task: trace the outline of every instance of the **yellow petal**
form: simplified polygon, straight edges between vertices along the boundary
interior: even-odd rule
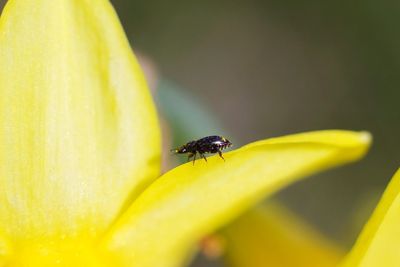
[[[382,197],[373,214],[364,228],[353,248],[341,266],[355,267],[358,266],[369,267],[381,266],[388,267],[396,267],[400,266],[400,168],[391,181]]]
[[[0,228],[8,238],[17,240],[35,238],[35,242],[53,236],[63,239],[79,235],[96,236],[108,226],[135,195],[159,173],[160,136],[155,110],[139,66],[130,48],[117,17],[109,2],[104,0],[9,0],[0,19],[0,222]]]
[[[165,174],[146,189],[108,233],[104,240],[104,247],[115,254],[116,259],[127,265],[132,262],[141,267],[161,266],[166,267],[179,266],[186,253],[186,249],[206,234],[227,223],[266,196],[307,175],[347,162],[359,159],[366,151],[370,142],[370,134],[363,132],[359,133],[346,131],[322,131],[279,138],[255,143],[225,154],[225,162],[217,156],[210,157],[207,163],[200,159],[194,166],[190,162],[176,168]]]
[[[224,229],[221,233],[225,237],[226,249],[226,253],[224,256],[227,266],[236,267],[263,267],[268,266],[291,267],[331,267],[336,266],[342,256],[340,249],[326,239],[319,233],[313,229],[299,218],[282,207],[276,204],[268,205],[259,207],[252,209]]]

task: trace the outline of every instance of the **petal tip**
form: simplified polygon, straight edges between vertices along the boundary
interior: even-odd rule
[[[361,131],[359,134],[360,141],[365,144],[369,145],[372,141],[372,137],[371,133],[370,133],[366,131]]]

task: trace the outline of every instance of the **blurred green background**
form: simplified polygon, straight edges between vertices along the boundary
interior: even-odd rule
[[[356,164],[322,174],[294,185],[280,193],[275,197],[302,216],[328,236],[349,249],[373,209],[388,181],[399,166],[400,143],[398,139],[400,135],[400,1],[320,1],[316,0],[294,1],[262,0],[236,1],[194,1],[162,0],[144,1],[112,0],[135,51],[139,54],[150,73],[149,83],[154,89],[159,109],[176,143],[186,139],[198,138],[212,130],[224,133],[235,140],[235,147],[256,140],[286,134],[311,130],[339,128],[371,131],[374,137],[374,144],[367,158]],[[199,257],[192,266],[221,266],[218,262]]]

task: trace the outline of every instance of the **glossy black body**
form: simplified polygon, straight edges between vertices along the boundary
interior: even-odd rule
[[[221,158],[224,159],[221,151],[226,148],[231,146],[232,144],[230,141],[223,137],[214,135],[215,136],[208,136],[197,140],[191,141],[180,147],[176,149],[172,150],[174,152],[178,154],[188,154],[188,162],[193,156],[193,165],[195,163],[197,152],[206,162],[207,160],[204,154],[209,153],[218,153]]]

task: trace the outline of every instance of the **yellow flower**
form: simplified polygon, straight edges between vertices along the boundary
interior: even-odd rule
[[[159,177],[160,165],[160,134],[156,113],[138,64],[132,53],[113,9],[106,0],[9,0],[0,19],[0,260],[2,266],[103,266],[170,267],[182,264],[197,240],[234,218],[264,197],[309,174],[359,159],[366,151],[370,142],[369,134],[346,131],[325,131],[300,134],[256,142],[225,154],[226,163],[212,156],[207,163],[199,161],[194,166],[190,163],[178,167]]]

